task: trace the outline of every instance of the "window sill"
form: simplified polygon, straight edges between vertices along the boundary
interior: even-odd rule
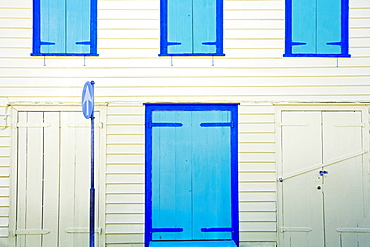
[[[158,56],[185,56],[191,56],[195,57],[200,56],[210,56],[208,57],[215,56],[225,56],[225,54],[221,53],[215,54],[199,53],[190,54],[190,53],[188,54],[159,54]]]
[[[99,56],[99,54],[91,54],[75,53],[32,53],[29,55],[34,56]]]
[[[283,57],[344,57],[348,58],[352,56],[349,54],[284,54]]]
[[[151,241],[149,246],[152,247],[192,247],[190,246],[197,247],[215,247],[213,246],[222,247],[235,247],[237,246],[234,241],[230,240],[218,241],[209,241],[205,240],[207,241]]]

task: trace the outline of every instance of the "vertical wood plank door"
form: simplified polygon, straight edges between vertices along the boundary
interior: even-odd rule
[[[153,113],[153,123],[172,123],[180,126],[161,126],[153,127],[153,165],[153,228],[168,228],[168,232],[153,233],[153,240],[193,240],[216,239],[231,239],[231,233],[215,232],[202,232],[202,228],[231,228],[231,204],[230,141],[230,127],[202,127],[201,123],[209,121],[216,122],[225,122],[229,121],[226,111],[210,112],[176,111],[159,111]],[[181,232],[170,232],[171,228],[182,230]]]
[[[230,111],[195,111],[189,110],[173,111],[153,111],[150,126],[152,134],[151,179],[152,192],[151,203],[151,241],[180,241],[204,241],[227,240],[231,243],[233,238],[232,199],[232,169],[231,132],[232,124]],[[179,246],[179,242],[172,246]],[[200,244],[196,246],[204,246]]]
[[[368,169],[364,162],[363,136],[364,128],[361,112],[323,112],[323,144],[324,148],[323,163],[326,165],[322,168],[328,173],[323,176],[324,214],[326,246],[349,246],[362,247],[369,246],[370,240],[370,229],[369,206],[365,201],[369,202],[368,190],[370,186],[368,182]]]
[[[90,164],[90,130],[86,121],[81,125],[84,120],[81,112],[18,112],[18,155],[17,178],[17,188],[16,239],[16,247],[33,247],[88,246],[89,240],[89,212]]]
[[[289,112],[282,112],[282,177],[281,181],[282,197],[282,246],[304,246],[311,247],[322,246],[343,247],[347,246],[366,247],[370,241],[370,224],[368,204],[369,198],[369,191],[368,164],[364,160],[363,126],[362,111],[333,111]]]
[[[282,184],[283,202],[283,230],[283,247],[287,246],[292,247],[296,246],[307,247],[324,247],[323,242],[324,238],[323,231],[322,191],[317,189],[321,184],[319,173],[322,155],[321,142],[321,112],[282,112],[282,149],[283,165],[282,170],[283,180]]]

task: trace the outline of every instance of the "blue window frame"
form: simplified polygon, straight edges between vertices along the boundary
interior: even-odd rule
[[[209,246],[232,247],[239,246],[238,189],[238,104],[166,104],[146,103],[145,162],[146,166],[145,171],[146,192],[145,197],[145,246]]]
[[[349,5],[348,0],[286,0],[286,20],[285,24],[286,28],[285,51],[284,57],[300,56],[303,57],[350,57],[348,49],[348,13]]]
[[[161,21],[160,30],[161,40],[159,56],[224,56],[223,51],[223,0],[160,0],[160,17]]]
[[[97,51],[97,0],[33,0],[33,49],[32,56],[98,56]]]

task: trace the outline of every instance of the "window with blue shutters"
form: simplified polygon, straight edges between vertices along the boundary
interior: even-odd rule
[[[297,56],[316,57],[350,57],[348,49],[348,0],[286,0],[286,26],[285,57]]]
[[[33,0],[33,53],[30,55],[37,56],[97,56],[97,0]]]
[[[160,56],[223,56],[223,0],[161,0],[161,41]]]

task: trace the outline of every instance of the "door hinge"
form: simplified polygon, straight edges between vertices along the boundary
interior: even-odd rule
[[[342,233],[370,233],[370,228],[340,228],[336,229],[337,232]]]
[[[335,124],[335,127],[363,127],[361,128],[365,127],[364,123],[353,124],[349,123],[348,124],[344,123],[345,124]]]
[[[75,128],[90,128],[91,126],[91,124],[89,123],[70,123],[69,122],[68,127]],[[100,128],[101,130],[104,126],[103,122],[98,123],[100,124],[95,124],[94,127],[96,128]]]
[[[16,230],[14,231],[14,235],[45,235],[50,233],[50,230],[46,230],[28,229],[30,230],[26,229],[19,229],[21,230]]]
[[[66,233],[88,233],[90,232],[89,228],[85,227],[74,227],[70,228],[67,228],[65,229]],[[95,231],[95,233],[102,234],[102,228],[96,228]]]
[[[17,123],[16,127],[19,128],[43,128],[50,127],[51,125],[51,123]]]
[[[154,127],[181,127],[184,125],[181,123],[157,123],[149,122],[148,124],[147,122],[147,127],[151,128]]]
[[[278,125],[280,125],[280,127],[285,126],[309,126],[309,124],[299,123],[286,123],[282,122]]]
[[[281,227],[281,232],[311,232],[312,230],[312,228],[308,227]]]

